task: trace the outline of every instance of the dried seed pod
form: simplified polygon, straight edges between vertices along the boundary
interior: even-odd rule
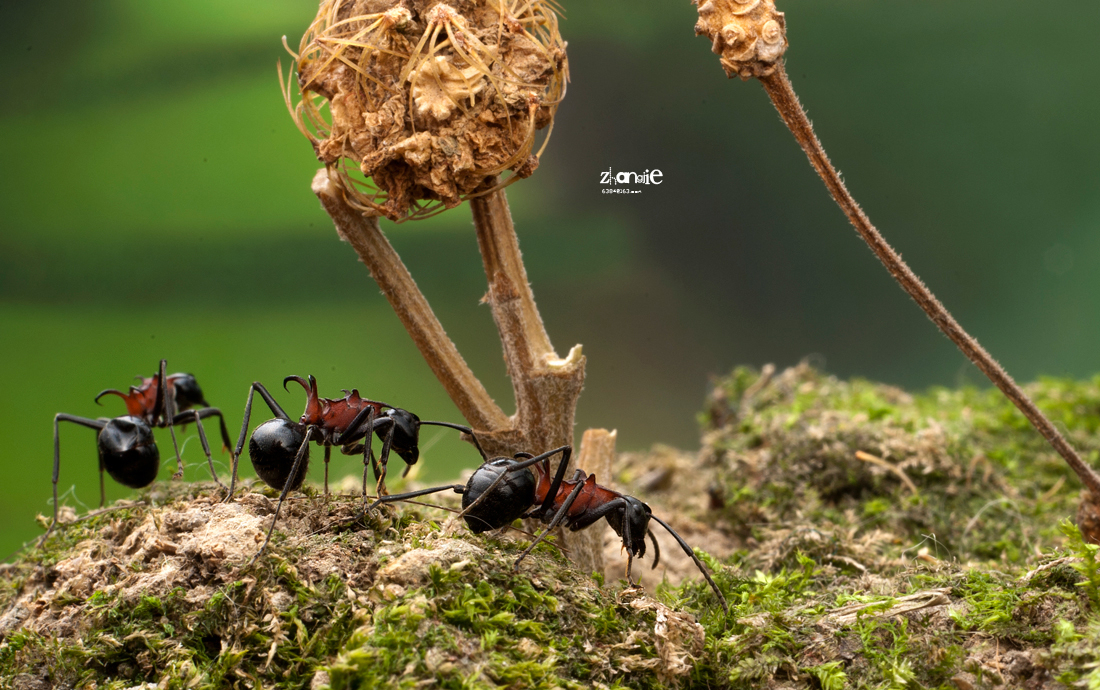
[[[476,193],[485,193],[485,181],[509,169],[513,172],[501,185],[532,174],[550,131],[534,153],[536,131],[548,127],[565,92],[568,72],[565,44],[558,32],[557,17],[549,0],[322,0],[318,15],[302,39],[290,80],[284,84],[284,97],[299,128],[312,142],[318,156],[343,184],[349,204],[368,214],[381,214],[397,222],[427,216],[455,206]],[[292,92],[295,74],[300,99],[295,103]]]
[[[721,56],[720,62],[728,77],[739,76],[744,80],[754,77],[764,77],[773,73],[788,44],[786,40],[784,14],[776,10],[773,0],[695,0],[700,18],[695,26],[696,35],[705,35],[712,40],[712,51]]]

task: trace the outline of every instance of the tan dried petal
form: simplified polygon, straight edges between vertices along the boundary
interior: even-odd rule
[[[482,91],[485,86],[483,75],[477,67],[470,67],[460,70],[453,65],[449,57],[437,56],[429,60],[426,60],[410,74],[411,92],[417,113],[421,115],[429,114],[435,119],[441,121],[449,118],[461,100],[469,99],[473,105],[473,96]]]
[[[766,43],[773,44],[782,41],[784,37],[782,28],[777,21],[772,20],[765,23],[761,31],[760,36]]]
[[[759,4],[761,0],[734,0],[734,4],[731,9],[731,12],[736,15],[741,15],[746,14],[756,8]]]

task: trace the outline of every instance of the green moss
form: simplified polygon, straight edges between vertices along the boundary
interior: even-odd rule
[[[511,565],[525,543],[501,535],[472,535],[431,509],[405,507],[339,531],[358,503],[310,496],[289,503],[270,551],[254,566],[187,541],[193,513],[215,514],[216,497],[197,487],[170,487],[148,501],[71,524],[4,570],[0,598],[0,678],[116,689],[154,680],[169,688],[323,687],[564,688],[612,687],[801,688],[939,688],[1041,685],[1052,681],[1100,688],[1100,557],[1065,518],[1075,512],[1075,491],[1061,461],[999,395],[975,390],[937,390],[918,396],[866,381],[843,382],[800,367],[765,378],[744,368],[718,383],[705,415],[704,449],[691,463],[693,486],[713,486],[711,509],[700,507],[693,488],[678,502],[700,522],[717,525],[742,546],[721,561],[697,549],[730,605],[726,613],[703,582],[663,583],[646,597],[575,570],[551,544],[540,545],[518,573]],[[1047,381],[1032,385],[1032,392],[1080,448],[1100,447],[1100,382]],[[239,502],[242,514],[265,526],[271,504],[254,496]],[[698,645],[690,617],[695,615],[706,636]]]

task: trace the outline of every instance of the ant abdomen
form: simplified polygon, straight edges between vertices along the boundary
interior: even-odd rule
[[[506,474],[503,480],[479,503],[463,516],[468,526],[475,533],[480,533],[508,525],[525,513],[535,501],[536,481],[534,474],[526,468]],[[507,458],[500,458],[484,464],[475,471],[468,481],[462,500],[462,506],[464,510],[477,500],[497,479],[502,472],[506,472],[515,461]]]
[[[297,453],[303,446],[304,435],[302,426],[285,419],[275,418],[256,427],[249,442],[249,455],[254,468],[260,479],[270,486],[278,488],[287,486]],[[304,454],[297,473],[293,481],[289,483],[289,490],[298,490],[303,482],[307,472],[309,456],[308,444],[303,449]]]
[[[130,488],[141,488],[147,486],[156,479],[159,469],[159,452],[150,426],[140,419],[132,416],[124,416],[109,420],[98,434],[97,442],[100,458],[104,468],[115,481]]]

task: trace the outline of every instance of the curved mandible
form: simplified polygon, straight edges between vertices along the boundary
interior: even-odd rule
[[[289,376],[284,379],[283,383],[285,391],[288,382],[295,381],[305,389],[307,396],[306,404],[301,421],[308,424],[313,424],[321,422],[322,411],[318,393],[317,382],[313,375],[308,375],[308,381],[299,376]]]

